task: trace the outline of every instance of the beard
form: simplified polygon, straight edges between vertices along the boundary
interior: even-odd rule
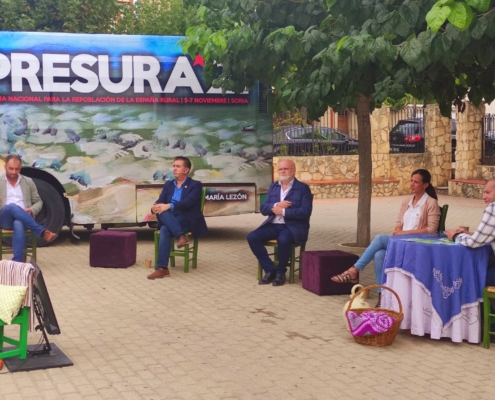
[[[293,178],[293,176],[279,176],[279,181],[284,182],[291,181]]]

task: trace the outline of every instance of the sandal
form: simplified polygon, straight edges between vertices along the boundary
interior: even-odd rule
[[[352,267],[340,274],[336,275],[331,278],[332,281],[339,283],[355,283],[353,284],[359,283],[359,271],[356,267]],[[350,272],[351,268],[353,268],[357,271],[354,277],[352,277]]]

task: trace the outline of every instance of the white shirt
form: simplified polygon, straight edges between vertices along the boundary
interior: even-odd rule
[[[20,184],[20,181],[21,177],[19,176],[17,181],[15,185],[13,187],[8,180],[6,180],[7,186],[6,184],[7,191],[5,205],[12,204],[12,203],[17,205],[23,209],[26,209],[25,205]]]
[[[282,182],[280,180],[279,183],[281,188],[280,191],[280,201],[284,201],[285,198],[288,192],[289,192],[293,185],[294,179],[292,179],[288,186],[286,190],[284,191],[282,186]],[[271,222],[275,224],[285,224],[284,215],[285,217],[285,209],[282,210],[283,214],[281,215],[276,215],[275,217]],[[275,203],[275,207],[277,204],[279,203]]]
[[[421,206],[425,203],[428,197],[428,193],[427,195],[426,191],[414,207],[412,204],[413,198],[409,201],[408,208],[403,217],[403,225],[402,230],[405,231],[410,230],[414,230],[418,229],[420,216],[420,210]]]

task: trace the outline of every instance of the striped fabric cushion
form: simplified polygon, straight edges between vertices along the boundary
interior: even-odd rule
[[[8,286],[23,286],[27,288],[22,306],[30,307],[30,330],[32,330],[34,323],[34,314],[32,306],[32,289],[34,268],[31,264],[12,261],[10,260],[0,260],[0,284]]]

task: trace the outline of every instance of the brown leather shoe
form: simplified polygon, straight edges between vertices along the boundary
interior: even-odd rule
[[[189,239],[185,236],[183,235],[182,234],[176,242],[177,249],[178,248],[180,248],[184,247],[190,243]]]
[[[46,242],[49,243],[53,241],[57,238],[58,235],[57,234],[52,232],[48,230],[45,230],[43,233],[43,237]]]
[[[161,279],[165,277],[169,277],[170,276],[170,272],[169,269],[159,268],[158,268],[151,274],[147,276],[147,279],[153,280],[156,279]]]

